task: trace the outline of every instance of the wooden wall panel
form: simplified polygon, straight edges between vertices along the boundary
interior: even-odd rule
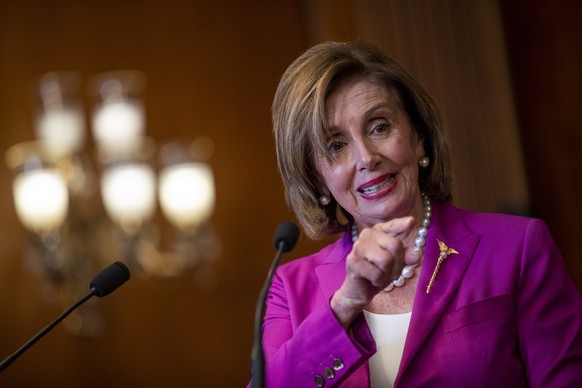
[[[524,146],[528,182],[530,187],[534,214],[547,222],[554,235],[563,254],[569,271],[582,292],[582,266],[580,251],[582,232],[578,226],[582,213],[579,198],[582,187],[582,172],[579,161],[582,140],[582,2],[575,0],[561,0],[556,2],[533,1],[518,1],[500,2],[507,39],[508,50],[511,66],[512,82],[515,92],[521,139]]]

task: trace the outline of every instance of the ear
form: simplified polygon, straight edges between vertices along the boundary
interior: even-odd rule
[[[416,132],[415,133],[415,151],[417,159],[418,160],[425,156],[426,156],[425,150],[424,147],[424,137],[423,135]]]
[[[317,194],[322,195],[326,195],[331,196],[330,192],[321,175],[315,166],[316,166],[316,162],[312,162],[311,177],[316,190],[317,190]]]
[[[323,181],[320,177],[316,177],[315,184],[317,190],[319,194],[323,195],[327,195],[330,196],[331,194],[329,190]]]

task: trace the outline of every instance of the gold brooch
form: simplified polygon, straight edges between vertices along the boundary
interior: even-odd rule
[[[447,247],[447,245],[441,241],[437,239],[438,245],[439,243],[440,252],[438,260],[434,271],[427,287],[426,291],[427,295],[430,292],[440,267],[444,260],[451,254],[459,254],[455,249]]]

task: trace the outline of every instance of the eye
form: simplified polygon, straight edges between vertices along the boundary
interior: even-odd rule
[[[340,141],[334,140],[335,141],[331,141],[328,145],[328,150],[331,154],[335,154],[341,151],[345,145],[345,143]]]
[[[372,129],[372,133],[377,134],[383,134],[388,133],[392,126],[392,123],[384,122],[382,123],[381,123],[374,125]]]

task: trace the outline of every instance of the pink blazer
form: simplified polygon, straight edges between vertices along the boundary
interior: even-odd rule
[[[447,203],[435,203],[417,292],[400,368],[395,383],[396,387],[582,387],[582,298],[566,273],[562,258],[544,223],[540,220],[496,214],[477,213],[458,209]],[[356,320],[348,334],[337,321],[329,306],[329,299],[340,286],[345,276],[345,259],[352,246],[348,233],[343,238],[312,255],[284,264],[277,271],[269,294],[263,328],[263,344],[267,364],[265,371],[266,387],[314,387],[323,382],[326,387],[369,387],[368,358],[375,353],[375,344],[362,315]],[[444,260],[429,295],[425,290],[436,264],[439,253],[438,239],[458,252]]]

